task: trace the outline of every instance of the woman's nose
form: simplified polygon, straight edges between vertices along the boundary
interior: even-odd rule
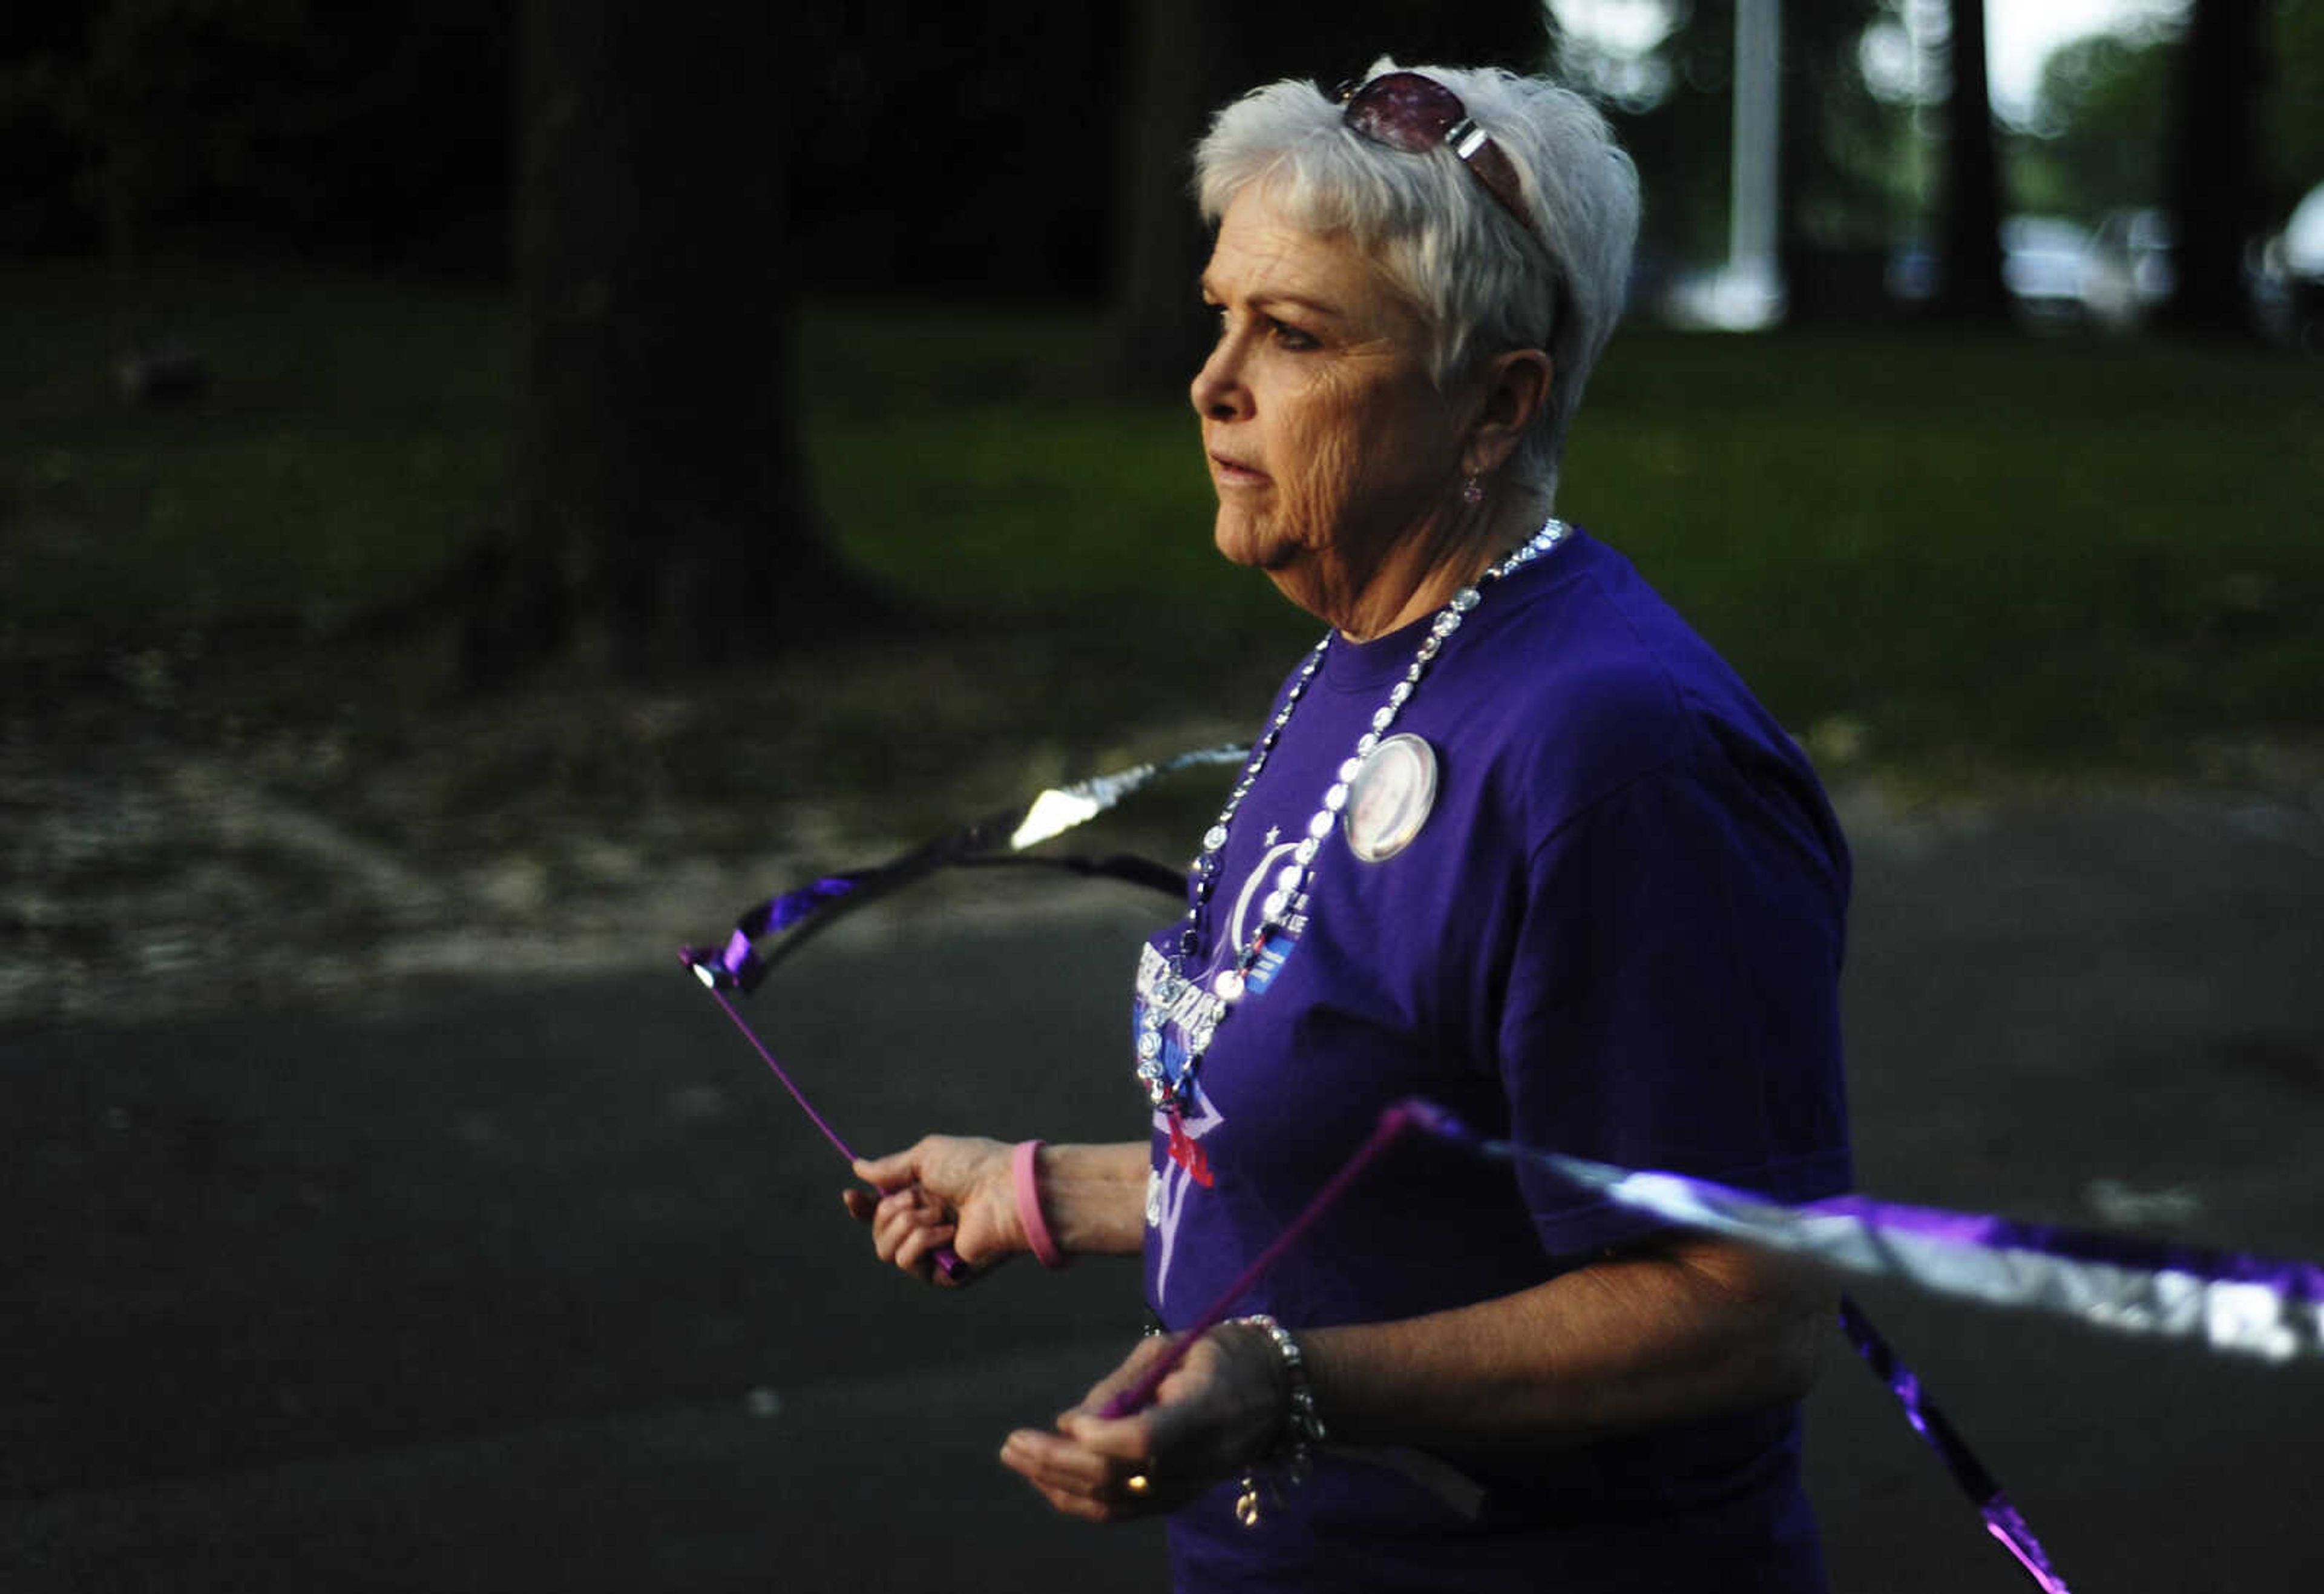
[[[1191,402],[1199,415],[1209,420],[1230,420],[1246,417],[1250,412],[1250,397],[1240,374],[1238,355],[1232,338],[1222,338],[1198,370],[1190,386]]]

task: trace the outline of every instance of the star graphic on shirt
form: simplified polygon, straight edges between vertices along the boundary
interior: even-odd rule
[[[1278,841],[1280,834],[1280,827],[1271,826],[1263,838],[1265,846],[1271,848]]]

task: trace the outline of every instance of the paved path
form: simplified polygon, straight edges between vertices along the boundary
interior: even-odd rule
[[[1045,1419],[1112,1361],[1135,1330],[1136,1281],[1125,1266],[1007,1274],[958,1298],[917,1290],[872,1266],[836,1206],[837,1164],[688,981],[655,963],[588,982],[470,987],[358,1013],[44,1031],[0,1043],[0,1212],[11,1258],[0,1286],[0,1585],[13,1590],[1159,1589],[1157,1534],[1091,1531],[1053,1520],[990,1459],[1010,1424]],[[1862,828],[1849,1017],[1862,1182],[1878,1193],[2324,1257],[2324,827],[2297,809],[2191,802],[2109,804],[2072,815]],[[2079,1590],[2315,1588],[2324,1559],[2306,1515],[2324,1408],[2324,1367],[2261,1368],[1873,1289],[1864,1298],[2016,1495]],[[1136,1133],[1141,1118],[1118,1068],[1120,974],[1146,909],[1128,895],[1050,921],[985,922],[953,934],[859,922],[784,972],[757,1010],[846,1133],[872,1147],[940,1125],[1055,1138]],[[1811,1470],[1842,1589],[1950,1593],[2024,1587],[1868,1377],[1836,1361],[1813,1403]]]

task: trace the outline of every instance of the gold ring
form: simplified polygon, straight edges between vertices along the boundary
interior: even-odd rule
[[[1150,1480],[1145,1474],[1132,1474],[1125,1479],[1124,1486],[1128,1493],[1136,1497],[1142,1497],[1148,1494],[1151,1487]]]

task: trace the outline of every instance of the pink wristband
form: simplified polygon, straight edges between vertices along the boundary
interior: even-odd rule
[[[1031,1252],[1045,1268],[1055,1270],[1067,1266],[1071,1259],[1056,1246],[1042,1209],[1037,1181],[1036,1158],[1046,1142],[1035,1138],[1016,1145],[1011,1163],[1018,1215]]]

